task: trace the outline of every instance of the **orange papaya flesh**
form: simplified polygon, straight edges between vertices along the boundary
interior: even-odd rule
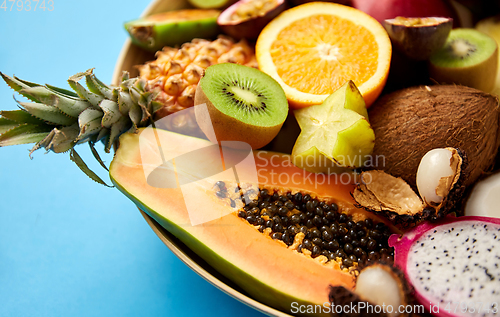
[[[375,223],[384,221],[376,216],[354,206],[351,194],[354,184],[344,184],[334,175],[322,176],[321,180],[294,166],[289,155],[259,151],[250,152],[249,160],[240,160],[243,156],[235,150],[216,149],[209,141],[155,129],[147,128],[135,134],[128,133],[121,136],[120,145],[110,166],[110,175],[114,184],[139,207],[206,261],[210,265],[238,285],[256,300],[285,312],[290,312],[295,301],[299,305],[322,305],[328,302],[328,292],[330,284],[350,288],[354,287],[355,267],[341,269],[339,259],[331,260],[324,256],[311,257],[311,252],[299,250],[297,243],[290,245],[271,237],[270,229],[258,231],[260,226],[252,225],[238,215],[240,211],[245,211],[242,206],[256,198],[260,190],[265,188],[271,194],[275,191],[282,195],[299,192],[329,203],[334,202],[343,213],[350,215],[350,219],[360,222],[369,217]],[[239,197],[230,193],[237,185],[241,188]],[[219,182],[224,182],[227,191],[222,196]],[[186,156],[186,149],[190,149],[195,155]],[[159,165],[163,169],[158,172]],[[222,169],[214,168],[221,165]],[[153,173],[158,179],[152,178]]]

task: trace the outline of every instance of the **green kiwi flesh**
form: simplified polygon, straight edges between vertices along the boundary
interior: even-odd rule
[[[429,69],[430,77],[439,83],[460,84],[489,92],[493,89],[495,84],[498,60],[497,61],[498,49],[495,40],[483,33],[473,29],[458,28],[451,31],[449,36],[444,46],[429,58]]]
[[[266,74],[254,68],[231,63],[224,63],[209,66],[198,85],[195,97],[195,106],[206,104],[209,112],[202,113],[199,107],[195,107],[196,119],[202,130],[212,142],[229,141],[241,141],[250,144],[252,148],[260,148],[269,143],[279,131],[288,114],[288,103],[282,87],[272,78]]]

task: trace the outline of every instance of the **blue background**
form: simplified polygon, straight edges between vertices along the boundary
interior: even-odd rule
[[[167,249],[149,227],[133,204],[116,189],[109,189],[92,182],[69,159],[67,154],[44,154],[44,150],[35,151],[33,161],[27,156],[31,145],[0,148],[0,316],[224,316],[229,315],[258,316],[262,315],[233,299],[206,282],[188,268]],[[18,12],[16,6],[10,11],[10,4],[7,0],[7,12],[0,8],[0,71],[37,83],[47,83],[68,88],[66,81],[69,76],[93,67],[97,76],[105,82],[111,82],[114,65],[127,35],[122,27],[123,22],[134,19],[140,15],[149,2],[144,0],[128,1],[68,1],[54,0],[54,11]],[[0,84],[0,110],[16,110],[13,92],[2,80]],[[102,177],[109,180],[104,170],[94,163],[86,146],[78,146],[79,153],[94,170],[99,171]],[[113,157],[106,155],[105,160],[109,163]]]

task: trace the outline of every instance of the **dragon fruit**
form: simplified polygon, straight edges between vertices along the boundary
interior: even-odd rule
[[[428,311],[437,316],[500,316],[500,219],[496,218],[467,216],[463,217],[447,217],[441,221],[433,223],[429,222],[424,222],[402,236],[392,235],[389,239],[389,245],[394,247],[395,257],[395,265],[404,272],[407,279],[414,289],[416,299]]]

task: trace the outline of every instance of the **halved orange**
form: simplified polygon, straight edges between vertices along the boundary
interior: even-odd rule
[[[282,86],[292,108],[299,108],[322,103],[326,98],[349,80],[353,81],[365,99],[368,108],[380,94],[386,82],[389,71],[392,49],[389,37],[382,25],[370,16],[356,9],[334,3],[312,2],[292,8],[284,12],[268,24],[261,33],[256,44],[256,56],[260,69],[276,79]]]

